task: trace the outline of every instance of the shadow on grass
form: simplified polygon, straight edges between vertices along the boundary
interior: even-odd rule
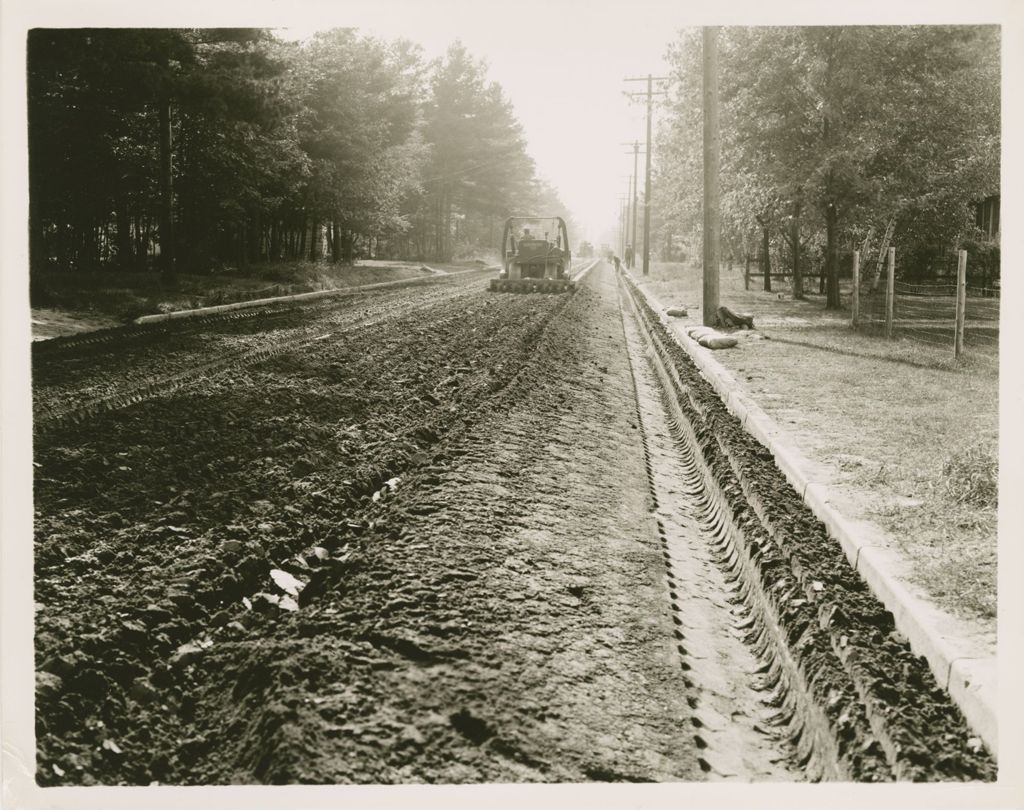
[[[971,355],[959,361],[955,360],[951,355],[947,358],[920,356],[909,354],[899,355],[857,350],[850,348],[785,337],[772,336],[768,339],[774,342],[814,349],[829,353],[882,361],[900,365],[926,369],[952,372],[971,371],[982,369],[996,371],[998,367],[998,358],[980,354]]]

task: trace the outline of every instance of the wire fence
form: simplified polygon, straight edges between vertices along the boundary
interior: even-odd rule
[[[926,345],[954,349],[957,337],[958,301],[957,284],[953,282],[918,283],[892,280],[891,294],[889,288],[890,280],[884,275],[877,290],[861,294],[857,326],[863,331],[912,341]],[[963,349],[989,354],[998,350],[1000,306],[1000,290],[995,287],[966,285],[963,301],[962,344]]]
[[[892,335],[932,345],[953,346],[956,330],[957,301],[955,284],[916,284],[896,282],[894,286],[892,328]],[[994,347],[998,344],[999,330],[1000,297],[998,289],[968,286],[965,291],[964,344],[968,347]],[[882,289],[863,298],[861,323],[866,331],[883,334],[886,330],[886,291]]]

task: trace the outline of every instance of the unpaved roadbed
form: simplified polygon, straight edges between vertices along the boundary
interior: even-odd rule
[[[683,757],[686,706],[671,645],[671,626],[644,497],[641,449],[629,433],[634,419],[620,329],[591,292],[570,296],[496,296],[480,295],[362,330],[93,419],[88,431],[49,429],[37,447],[37,635],[40,780],[43,784],[410,781],[469,781],[696,778],[696,757]],[[286,571],[304,583],[294,612],[281,608],[272,570]]]
[[[36,626],[38,781],[42,784],[152,784],[581,781],[814,778],[836,772],[855,779],[992,779],[995,763],[972,745],[964,724],[873,599],[759,445],[747,435],[682,353],[668,357],[689,393],[681,400],[700,459],[690,456],[683,489],[709,468],[708,490],[687,495],[717,507],[679,522],[680,531],[712,531],[706,563],[676,565],[684,539],[665,535],[674,475],[658,480],[651,436],[657,422],[666,454],[680,435],[638,408],[633,374],[644,355],[624,334],[614,273],[604,264],[572,295],[504,295],[466,288],[438,298],[389,302],[379,317],[362,320],[329,308],[309,313],[301,328],[326,335],[256,363],[222,367],[141,401],[90,416],[82,426],[42,422],[36,436]],[[760,622],[745,604],[751,588],[735,583],[737,555],[716,546],[726,515],[749,540],[749,567],[833,736],[838,772],[814,766],[825,754],[793,711]],[[114,386],[115,358],[86,355],[68,393],[91,386],[88,365]],[[129,365],[139,374],[161,373],[157,342]],[[730,739],[751,739],[747,761],[729,757]],[[60,374],[53,373],[38,402],[61,398]],[[726,669],[736,702],[713,696]],[[745,726],[739,737],[713,728],[722,717]],[[273,325],[247,335],[253,341],[275,341]],[[183,348],[171,371],[187,373],[189,352]],[[730,647],[730,665],[703,663]]]

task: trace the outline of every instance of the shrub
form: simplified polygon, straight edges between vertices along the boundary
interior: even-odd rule
[[[998,504],[998,459],[997,448],[993,443],[976,445],[951,456],[944,464],[943,471],[946,492],[956,503],[978,507],[996,508]]]

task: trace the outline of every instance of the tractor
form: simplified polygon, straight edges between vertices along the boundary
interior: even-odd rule
[[[575,284],[569,276],[571,261],[566,225],[562,217],[510,217],[505,224],[502,242],[502,253],[503,267],[497,279],[491,279],[490,286],[491,291],[526,292],[562,292],[575,290]]]

